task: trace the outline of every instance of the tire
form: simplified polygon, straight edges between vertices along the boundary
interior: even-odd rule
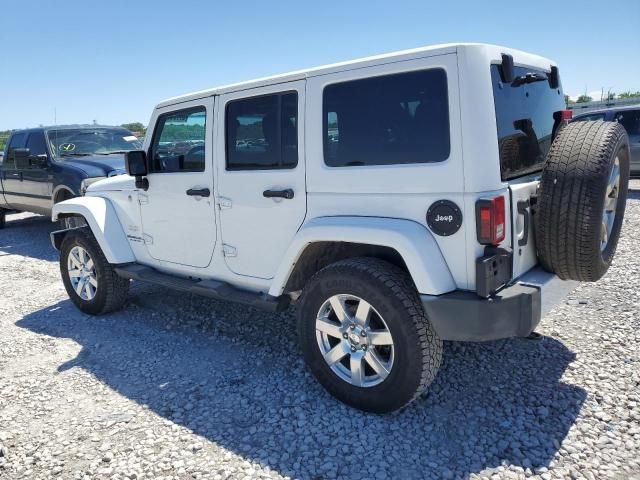
[[[119,277],[108,262],[89,228],[80,228],[70,232],[65,236],[61,246],[60,263],[60,270],[65,288],[71,300],[82,312],[93,315],[100,315],[120,309],[126,300],[129,288],[129,280]],[[75,289],[79,286],[74,287],[69,268],[75,272],[79,271],[78,264],[69,259],[70,255],[75,255],[75,259],[86,260],[82,254],[82,249],[88,254],[89,260],[93,260],[93,265],[85,262],[85,271],[93,272],[91,276],[95,282],[95,286],[88,280],[90,284],[89,291],[80,288],[80,293]],[[93,296],[89,295],[93,289]]]
[[[565,280],[596,281],[606,273],[613,259],[623,221],[629,178],[629,139],[624,129],[619,123],[594,121],[573,122],[562,129],[552,144],[543,170],[535,216],[535,235],[539,258],[543,268]],[[617,185],[613,181],[617,169],[618,173]]]
[[[307,283],[299,300],[297,312],[299,341],[307,365],[324,388],[341,401],[362,410],[378,413],[392,412],[405,406],[426,390],[435,377],[442,360],[442,343],[425,314],[415,287],[409,275],[392,264],[373,258],[357,258],[344,260],[330,265],[316,273]],[[363,314],[359,321],[355,315],[363,302],[370,304],[369,329],[363,328]],[[342,324],[338,324],[336,311],[329,299],[341,302],[348,316]],[[331,367],[324,356],[337,351],[339,357],[345,352],[344,356]],[[324,317],[327,323],[318,330],[317,317]],[[371,366],[379,360],[376,370]],[[351,321],[356,325],[355,329],[350,327]],[[380,366],[386,366],[387,375]],[[391,337],[392,347],[389,343],[388,333]],[[353,363],[361,368],[353,369]]]

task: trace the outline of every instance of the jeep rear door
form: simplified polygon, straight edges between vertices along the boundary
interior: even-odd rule
[[[509,184],[511,203],[510,211],[511,215],[513,258],[513,277],[516,278],[538,264],[533,231],[533,218],[531,212],[531,198],[536,192],[542,167],[559,124],[555,113],[565,109],[565,104],[561,88],[551,88],[550,82],[546,79],[529,83],[517,80],[531,74],[542,74],[545,79],[548,73],[522,66],[514,67],[514,82],[503,81],[499,64],[490,66],[497,126],[501,180]]]
[[[305,217],[306,211],[306,197],[304,147],[304,135],[305,81],[296,81],[283,84],[224,94],[219,97],[216,150],[217,174],[217,202],[219,207],[224,256],[226,264],[231,271],[237,274],[266,279],[273,278],[283,256]]]

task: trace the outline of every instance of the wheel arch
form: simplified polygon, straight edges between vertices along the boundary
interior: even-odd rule
[[[135,261],[135,257],[120,223],[115,210],[109,200],[101,197],[75,197],[55,204],[52,211],[52,220],[56,221],[62,218],[73,216],[80,216],[84,218],[109,263],[116,264],[129,263]],[[68,230],[52,232],[51,239],[54,247],[58,250]]]
[[[68,187],[64,185],[58,185],[54,191],[52,196],[52,200],[54,205],[63,201],[76,197],[76,194]]]
[[[436,295],[451,291],[456,288],[453,278],[434,238],[424,226],[416,222],[402,219],[370,217],[320,217],[307,222],[298,232],[287,251],[273,280],[269,293],[275,296],[300,290],[311,276],[326,265],[348,258],[367,256],[383,259],[403,269],[409,273],[419,293]]]

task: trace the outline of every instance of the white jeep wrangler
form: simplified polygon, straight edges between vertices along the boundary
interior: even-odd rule
[[[52,219],[83,216],[87,226],[51,233],[53,245],[61,251],[60,270],[70,298],[84,312],[100,315],[123,306],[131,278],[274,311],[297,304],[299,339],[306,361],[321,384],[341,401],[371,412],[389,412],[402,407],[428,388],[441,364],[442,340],[481,341],[531,334],[544,314],[580,281],[596,281],[612,262],[623,219],[629,172],[629,141],[623,127],[609,121],[569,123],[557,66],[545,58],[502,47],[477,44],[455,44],[416,49],[231,85],[171,99],[158,104],[151,118],[143,150],[127,153],[128,174],[93,183],[84,196],[56,204]]]

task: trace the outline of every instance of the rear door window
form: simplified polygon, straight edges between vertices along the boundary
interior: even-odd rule
[[[7,157],[4,162],[5,168],[15,168],[15,156],[12,152],[17,148],[24,148],[26,143],[26,133],[17,133],[12,136],[10,140],[9,145],[7,149]]]
[[[295,91],[236,100],[229,102],[226,108],[226,170],[252,170],[291,169],[296,167],[298,162],[297,117],[298,96]]]
[[[503,181],[540,170],[551,145],[555,124],[554,113],[566,108],[561,90],[552,88],[547,80],[525,83],[514,82],[510,83],[502,82],[499,65],[492,65],[491,69],[500,157],[501,174]],[[514,67],[515,78],[531,73],[547,73],[522,67]]]
[[[616,113],[615,117],[615,121],[619,122],[623,126],[627,132],[632,143],[640,143],[640,110],[624,110]]]
[[[599,114],[595,114],[582,116],[578,118],[575,119],[575,121],[594,121],[603,120],[605,119],[605,115],[606,114],[603,113]]]

